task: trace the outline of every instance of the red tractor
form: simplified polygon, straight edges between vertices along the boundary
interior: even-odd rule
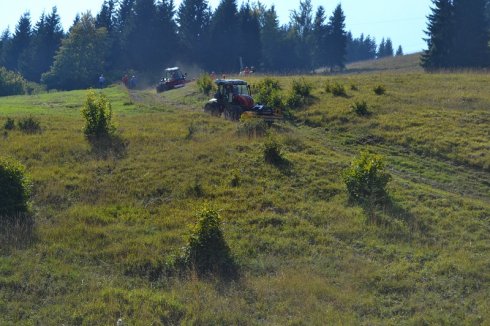
[[[157,93],[163,92],[169,90],[185,86],[186,82],[186,74],[183,74],[178,67],[169,68],[165,69],[165,75],[160,81],[156,88]]]
[[[213,98],[205,104],[204,111],[216,116],[221,116],[222,113],[226,119],[233,120],[239,120],[241,116],[244,112],[250,112],[252,115],[257,116],[270,121],[280,118],[279,116],[275,114],[274,110],[263,105],[255,104],[251,94],[250,86],[248,85],[246,81],[235,79],[218,79],[214,81],[218,87],[218,89]]]

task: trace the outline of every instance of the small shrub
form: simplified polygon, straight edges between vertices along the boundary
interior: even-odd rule
[[[264,147],[264,158],[266,162],[272,164],[276,165],[281,164],[284,160],[282,156],[282,146],[275,139],[271,138],[270,138],[265,142]]]
[[[277,79],[269,78],[265,78],[258,83],[254,87],[254,93],[256,93],[255,97],[257,102],[267,106],[275,109],[277,108],[281,108],[284,106],[280,92],[281,88]]]
[[[196,82],[198,87],[199,91],[203,93],[204,95],[209,96],[214,87],[213,81],[211,77],[207,74],[203,74],[198,78]]]
[[[358,115],[362,116],[366,116],[370,114],[370,113],[368,109],[368,105],[365,100],[361,102],[355,102],[352,106],[353,111]]]
[[[262,91],[260,90],[281,90],[280,84],[278,79],[270,78],[271,77],[266,77],[254,86],[254,90],[260,92]]]
[[[25,94],[25,91],[27,83],[25,79],[19,74],[8,70],[3,67],[0,67],[0,96],[20,95]]]
[[[301,107],[304,103],[304,98],[298,94],[294,93],[295,92],[290,92],[290,93],[286,99],[286,106],[289,108],[293,109]]]
[[[286,107],[293,109],[298,108],[306,104],[308,100],[311,96],[311,93],[313,86],[310,82],[309,84],[304,78],[299,80],[293,80],[292,88],[287,97],[286,102]]]
[[[238,187],[240,184],[240,172],[238,170],[234,170],[236,171],[233,171],[232,177],[230,182],[230,186],[233,187]]]
[[[306,98],[311,96],[311,92],[313,88],[313,85],[305,80],[306,79],[302,78],[299,80],[293,80],[292,85],[292,90],[293,94],[299,95],[301,97]]]
[[[7,119],[4,124],[4,129],[7,130],[11,130],[15,129],[15,123],[14,119],[13,119],[9,117],[7,117]]]
[[[350,89],[353,91],[358,91],[359,89],[359,87],[357,85],[353,84],[351,84]]]
[[[26,82],[25,89],[25,93],[29,95],[41,94],[42,93],[46,92],[46,88],[45,85],[40,84],[33,82]]]
[[[85,125],[83,131],[87,138],[92,139],[98,139],[113,136],[115,129],[112,123],[112,108],[110,103],[106,96],[102,94],[97,94],[93,91],[89,92],[84,106],[82,109],[82,115],[85,120]]]
[[[376,95],[382,95],[386,93],[386,88],[382,85],[376,85],[373,90]]]
[[[332,84],[331,86],[330,82],[325,82],[324,87],[324,91],[327,93],[332,93]]]
[[[188,132],[185,138],[187,140],[191,140],[197,132],[198,130],[197,125],[192,121],[190,125],[188,127]]]
[[[381,156],[364,152],[362,152],[359,157],[352,162],[350,168],[349,168],[343,172],[343,179],[346,185],[351,200],[363,204],[372,204],[374,205],[385,201],[387,194],[385,188],[391,177],[384,169],[384,162]]]
[[[338,83],[335,83],[331,88],[331,92],[333,96],[342,97],[346,97],[347,95],[346,91],[344,86]]]
[[[197,214],[198,219],[191,231],[187,246],[184,248],[182,258],[184,265],[195,270],[199,275],[216,274],[223,276],[233,276],[236,271],[236,266],[228,246],[225,240],[221,226],[221,218],[216,210],[205,207]]]
[[[26,133],[33,133],[40,132],[41,128],[39,120],[38,120],[31,116],[25,118],[21,118],[18,122],[18,128],[22,131]]]
[[[30,193],[30,182],[25,172],[25,168],[19,163],[6,159],[0,158],[0,216],[12,216],[16,214],[28,212],[28,201]]]
[[[280,109],[284,107],[282,96],[279,91],[272,91],[272,93],[268,96],[267,101],[262,104],[264,104],[268,107],[275,109]]]

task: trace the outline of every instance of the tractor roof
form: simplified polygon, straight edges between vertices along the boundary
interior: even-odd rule
[[[171,67],[173,68],[168,68],[164,70],[166,71],[176,71],[180,70],[179,67]]]
[[[242,80],[234,79],[216,79],[215,82],[218,85],[248,85],[246,81]]]

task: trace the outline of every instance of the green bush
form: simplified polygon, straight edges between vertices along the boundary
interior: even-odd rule
[[[25,86],[25,93],[29,95],[35,95],[39,94],[47,92],[46,91],[46,86],[44,85],[33,82],[30,82],[28,80]]]
[[[381,85],[376,85],[373,89],[373,90],[376,95],[382,95],[386,93],[386,89],[385,86]]]
[[[329,81],[328,81],[326,82],[325,82],[323,87],[325,92],[327,93],[331,93],[332,91],[332,87]]]
[[[196,125],[193,120],[188,127],[188,132],[185,138],[187,140],[191,140],[194,136],[197,133],[198,129],[197,125]]]
[[[25,94],[27,82],[20,74],[10,71],[9,71],[3,67],[0,67],[0,96],[20,95]]]
[[[306,79],[302,78],[299,80],[293,80],[292,85],[292,92],[304,98],[307,98],[311,96],[311,92],[313,88],[313,85],[305,80]]]
[[[22,131],[26,133],[33,133],[40,132],[41,128],[40,121],[32,116],[28,116],[30,117],[21,118],[18,123],[18,128]]]
[[[347,95],[346,91],[344,86],[338,83],[336,83],[331,87],[331,91],[332,95],[339,97],[346,97]]]
[[[102,94],[97,94],[93,91],[90,91],[87,96],[86,102],[82,110],[82,115],[85,119],[85,126],[83,130],[85,135],[90,139],[99,139],[112,136],[115,132],[115,128],[112,123],[112,108],[110,103],[106,96]]]
[[[298,80],[293,80],[291,90],[286,100],[287,107],[293,109],[298,108],[304,105],[311,96],[311,92],[313,88],[313,85],[304,79]]]
[[[30,193],[30,182],[25,172],[25,168],[20,163],[2,158],[0,158],[0,216],[13,216],[17,214],[27,212],[28,208],[28,201]]]
[[[256,93],[255,98],[257,102],[267,106],[275,109],[280,108],[284,106],[280,92],[281,88],[277,79],[267,77],[254,86],[254,93]]]
[[[358,115],[362,116],[366,116],[370,114],[370,113],[368,109],[368,105],[365,100],[361,102],[355,102],[352,106],[353,111]]]
[[[299,107],[303,106],[304,102],[304,98],[298,94],[294,93],[295,92],[290,92],[286,99],[286,106],[291,109],[299,108]]]
[[[363,204],[377,204],[386,200],[387,194],[385,188],[391,177],[384,169],[384,165],[383,158],[379,155],[362,152],[359,157],[352,162],[350,168],[349,168],[343,172],[343,179],[346,185],[351,200]]]
[[[282,145],[275,140],[276,139],[270,138],[265,142],[264,147],[264,159],[267,163],[274,164],[274,165],[281,164],[284,160],[283,156],[282,155]]]
[[[241,180],[240,175],[240,171],[238,170],[234,170],[232,174],[232,176],[230,182],[230,186],[233,187],[238,187],[240,184]]]
[[[225,240],[221,226],[221,218],[216,210],[205,207],[198,213],[198,218],[197,222],[192,229],[187,245],[184,249],[182,260],[186,266],[195,270],[200,275],[215,274],[223,276],[231,276],[235,274],[236,270],[236,266],[228,246]]]
[[[207,74],[203,74],[198,78],[196,82],[198,87],[199,91],[208,96],[209,96],[214,87],[213,81],[211,77]]]
[[[285,106],[284,105],[281,93],[279,91],[275,90],[268,95],[266,102],[260,102],[268,107],[275,109],[281,109]]]
[[[11,130],[15,129],[15,123],[14,119],[13,119],[9,117],[7,117],[7,119],[4,124],[4,129],[7,130]]]

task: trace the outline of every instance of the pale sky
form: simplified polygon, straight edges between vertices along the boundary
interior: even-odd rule
[[[346,16],[346,29],[351,31],[356,38],[362,33],[374,36],[378,44],[383,37],[391,37],[395,48],[402,44],[405,53],[419,52],[427,46],[423,40],[425,36],[423,32],[426,28],[427,16],[430,12],[431,0],[311,0],[315,11],[320,4],[325,8],[329,17],[332,12],[340,2]],[[103,0],[84,0],[80,1],[70,0],[0,0],[0,31],[4,30],[9,26],[12,33],[21,15],[26,11],[30,12],[33,26],[43,11],[50,13],[53,6],[57,7],[65,31],[71,25],[77,13],[82,13],[89,10],[95,15],[100,9]],[[274,3],[282,25],[289,21],[290,11],[299,7],[299,0],[261,0],[268,8]],[[211,7],[216,8],[221,0],[209,0]],[[177,7],[182,0],[174,0]],[[242,0],[237,0],[239,6]]]

